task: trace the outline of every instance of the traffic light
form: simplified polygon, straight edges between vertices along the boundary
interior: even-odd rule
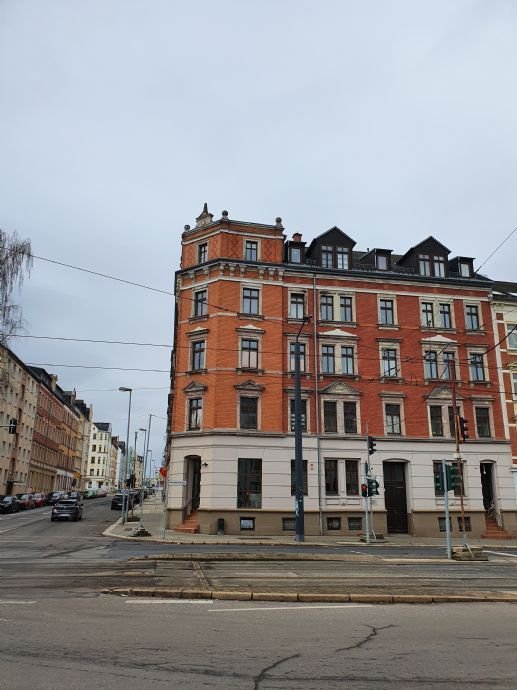
[[[368,487],[367,485],[368,491],[368,496],[379,495],[379,485],[378,481],[370,477],[367,481]]]
[[[445,490],[443,472],[441,465],[435,473],[434,476],[435,495],[443,495]]]
[[[17,424],[18,420],[15,418],[11,418],[9,422],[9,429],[8,433],[11,434],[16,434],[17,430]]]
[[[447,491],[450,491],[460,487],[461,482],[459,469],[457,464],[452,465],[447,465],[446,470]]]
[[[461,417],[459,417],[460,434],[463,442],[467,441],[469,437],[468,430],[468,422],[465,418]]]
[[[376,453],[376,441],[374,437],[368,435],[367,439],[368,451],[369,455],[372,455],[375,451]]]
[[[361,493],[362,497],[367,497],[368,495],[368,488],[367,484],[363,483],[362,485],[361,483]]]

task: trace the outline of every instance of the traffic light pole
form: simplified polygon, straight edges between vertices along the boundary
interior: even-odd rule
[[[370,534],[369,511],[369,498],[367,494],[364,498],[365,500],[365,521],[366,539],[366,543],[369,544],[370,542]],[[367,487],[368,485],[369,463],[367,459],[364,466],[364,483]]]
[[[452,400],[454,415],[455,448],[454,457],[454,461],[458,469],[460,484],[460,502],[463,538],[463,545],[468,548],[466,532],[464,502],[464,492],[463,465],[462,459],[460,454],[459,441],[460,430],[459,429],[459,416],[457,407],[456,384],[456,378],[455,363],[453,359],[451,363],[452,367]]]
[[[449,510],[448,492],[447,479],[446,460],[442,458],[442,478],[444,489],[445,512],[446,528],[446,543],[447,557],[450,561],[452,557],[451,532]]]

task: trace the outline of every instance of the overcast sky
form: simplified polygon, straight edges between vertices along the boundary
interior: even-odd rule
[[[474,256],[478,267],[516,226],[517,3],[512,0],[355,0],[271,0],[0,0],[0,228],[32,240],[33,254],[166,290],[173,290],[173,273],[179,266],[181,233],[186,222],[192,225],[206,200],[215,217],[228,208],[230,218],[269,223],[281,215],[288,235],[300,231],[307,241],[335,224],[357,241],[356,249],[385,246],[400,254],[432,233],[455,254]],[[173,298],[37,260],[20,296],[29,335],[131,341],[172,344]],[[43,364],[59,376],[59,384],[93,404],[96,421],[112,421],[114,433],[126,437],[127,397],[118,386],[134,387],[132,431],[146,425],[148,413],[166,417],[170,349],[16,338],[11,346],[24,361]],[[515,280],[517,232],[481,271],[502,280]],[[166,421],[153,418],[152,459],[161,459]],[[64,368],[52,364],[161,369],[163,373]]]

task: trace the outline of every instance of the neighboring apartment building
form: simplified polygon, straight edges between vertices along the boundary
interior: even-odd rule
[[[112,446],[112,427],[111,423],[99,422],[94,422],[91,427],[90,452],[85,481],[85,488],[92,488],[97,489],[102,488],[110,492],[114,487],[116,467],[112,465],[116,460],[116,453],[113,461]]]
[[[84,423],[84,416],[80,408],[75,405],[75,394],[63,391],[57,383],[57,377],[38,367],[28,367],[39,385],[27,490],[32,491],[67,491],[78,485],[80,479],[84,441],[83,437]]]
[[[38,395],[38,383],[32,375],[29,368],[8,348],[0,345],[0,494],[10,495],[25,492],[28,485],[32,440],[36,415],[36,410]],[[11,419],[17,419],[16,434],[10,434],[8,426]]]
[[[496,281],[494,286],[493,309],[498,329],[497,338],[500,343],[500,358],[498,362],[501,385],[501,394],[504,400],[504,412],[509,431],[513,461],[512,472],[514,487],[517,495],[517,283]]]
[[[294,346],[297,336],[301,345],[305,526],[306,534],[352,534],[365,529],[360,486],[367,453],[366,434],[376,437],[377,448],[370,461],[382,487],[374,502],[375,530],[437,537],[444,528],[444,499],[434,481],[442,458],[452,461],[454,452],[453,382],[460,415],[470,422],[470,441],[463,443],[465,526],[477,537],[485,531],[486,506],[496,506],[502,528],[517,532],[515,489],[511,480],[512,456],[499,392],[497,330],[491,311],[492,281],[474,273],[472,257],[449,257],[449,249],[431,236],[399,255],[381,247],[358,252],[355,240],[335,226],[306,245],[299,233],[286,242],[281,218],[271,225],[230,220],[226,211],[216,222],[205,206],[193,229],[186,225],[182,238],[181,270],[176,273],[176,310],[167,442],[169,527],[180,528],[185,518],[194,513],[201,533],[215,533],[221,518],[228,533],[294,534],[294,471]],[[460,535],[460,497],[450,493],[453,536]]]
[[[75,406],[81,415],[80,442],[79,441],[80,455],[80,470],[76,476],[78,485],[80,490],[86,489],[86,477],[89,458],[89,453],[91,432],[91,428],[93,421],[93,407],[88,405],[82,400],[75,399]]]

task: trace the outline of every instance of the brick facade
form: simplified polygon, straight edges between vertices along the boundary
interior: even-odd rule
[[[500,393],[497,332],[491,310],[492,282],[473,273],[472,258],[449,258],[449,250],[431,237],[399,256],[385,249],[356,251],[354,240],[335,227],[306,244],[298,234],[287,242],[280,218],[272,225],[232,221],[225,211],[217,222],[205,207],[194,228],[184,228],[181,267],[176,276],[176,320],[169,403],[169,525],[177,526],[192,509],[197,507],[201,531],[215,532],[218,518],[224,518],[226,531],[240,534],[242,525],[259,533],[290,533],[293,510],[291,466],[294,455],[291,402],[294,395],[294,367],[290,349],[297,336],[304,349],[302,373],[303,455],[307,468],[306,533],[352,533],[364,527],[359,489],[368,433],[376,438],[377,447],[371,461],[383,491],[374,501],[375,528],[437,536],[443,514],[443,496],[435,496],[433,464],[454,454],[454,432],[451,426],[453,369],[459,413],[469,421],[470,440],[460,448],[465,465],[465,508],[473,533],[482,533],[486,500],[496,501],[502,525],[517,530],[515,492],[510,476],[511,460],[507,419]],[[458,533],[459,498],[451,497],[454,531]],[[489,471],[492,484],[480,480],[483,471]]]

